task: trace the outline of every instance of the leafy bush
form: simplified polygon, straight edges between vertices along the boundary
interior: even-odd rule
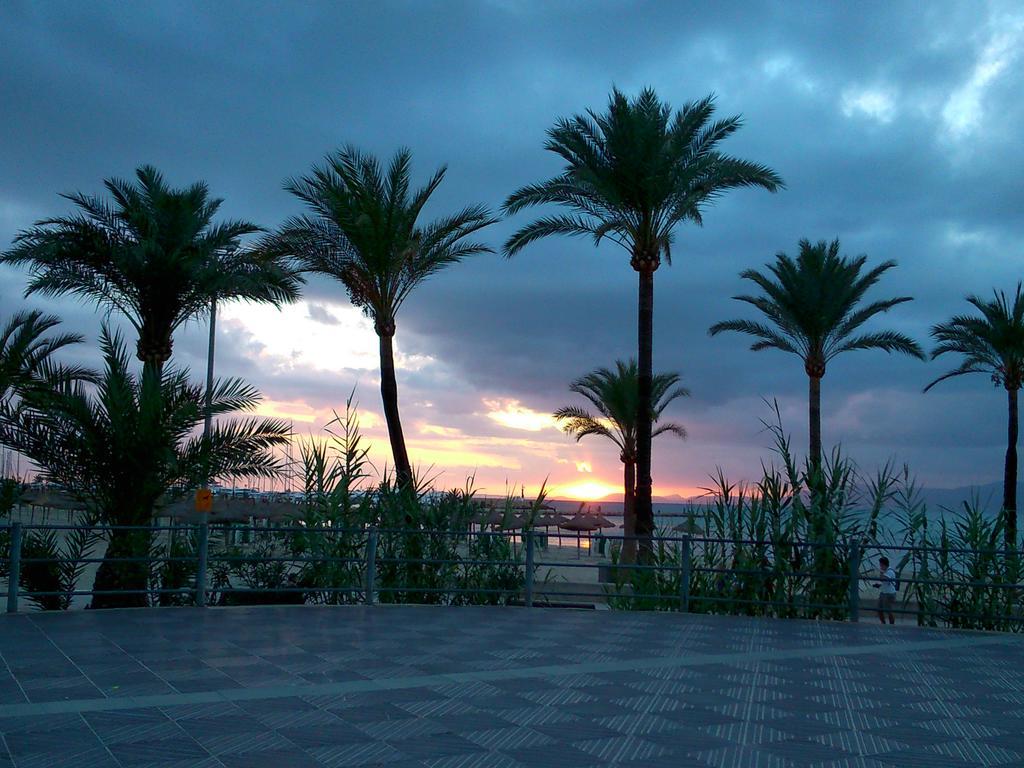
[[[808,460],[800,467],[780,423],[775,405],[776,422],[764,424],[775,439],[775,453],[779,464],[762,465],[762,477],[750,487],[731,483],[720,470],[713,476],[700,526],[691,518],[689,608],[691,612],[839,619],[848,616],[852,545],[863,547],[876,537],[879,516],[900,480],[889,464],[866,482],[851,461],[837,449],[817,468]],[[647,569],[614,568],[615,578],[607,590],[613,608],[678,610],[683,601],[680,595],[681,544],[663,541],[644,561]]]
[[[920,625],[990,630],[1017,631],[1024,629],[1024,566],[1019,545],[1014,550],[1004,547],[1004,517],[992,518],[985,515],[977,499],[964,502],[960,511],[947,510],[936,526],[938,530],[930,530],[925,506],[915,491],[902,500],[903,537],[901,545],[907,549],[897,566],[904,584],[902,601],[905,610],[914,600],[917,621]]]
[[[363,446],[358,422],[356,404],[350,394],[343,417],[336,414],[325,428],[327,439],[320,441],[311,439],[301,444],[300,453],[304,482],[304,499],[301,526],[305,529],[291,534],[291,553],[306,561],[297,565],[296,583],[309,589],[305,596],[309,602],[327,604],[345,604],[359,601],[365,580],[365,548],[367,540],[366,526],[370,518],[369,505],[360,487],[369,476],[368,448]]]
[[[198,565],[198,535],[194,529],[172,529],[169,534],[167,543],[154,543],[151,549],[152,565],[149,583],[153,588],[152,603],[161,606],[170,606],[193,605],[195,600],[194,589]]]
[[[89,558],[100,536],[90,525],[68,531],[66,536],[59,538],[55,530],[28,530],[23,533],[19,585],[26,599],[41,610],[66,610],[71,607],[78,582],[87,565],[83,560]]]

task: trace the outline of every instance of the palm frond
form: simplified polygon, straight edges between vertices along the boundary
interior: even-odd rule
[[[656,425],[652,432],[652,438],[662,434],[669,433],[673,434],[681,439],[686,439],[688,435],[686,428],[682,425],[671,422],[661,423]]]
[[[813,242],[802,238],[796,260],[781,251],[765,271],[749,269],[742,272],[740,277],[755,284],[761,291],[756,295],[740,295],[733,298],[756,308],[766,321],[735,320],[717,323],[708,331],[712,336],[727,330],[752,335],[756,340],[750,348],[755,351],[773,348],[799,355],[807,365],[823,366],[838,354],[857,350],[878,349],[891,353],[900,353],[924,359],[923,353],[918,344],[904,334],[888,330],[852,335],[869,319],[911,299],[903,297],[874,301],[864,306],[860,305],[867,290],[878,282],[881,276],[895,266],[895,262],[887,261],[865,272],[867,256],[848,258],[841,255],[839,240]]]
[[[509,257],[534,241],[556,234],[592,234],[597,245],[606,237],[632,253],[654,251],[670,264],[673,227],[683,222],[702,223],[701,209],[729,189],[754,185],[773,191],[783,188],[782,179],[768,167],[720,154],[717,147],[742,125],[739,116],[713,121],[714,101],[710,96],[683,106],[676,114],[649,87],[632,99],[614,88],[604,112],[591,111],[558,120],[549,131],[545,148],[559,156],[565,165],[561,174],[546,181],[521,187],[507,198],[502,209],[510,215],[536,205],[558,204],[569,209],[567,214],[545,218],[522,227],[507,240],[504,251]]]
[[[924,387],[923,391],[927,392],[937,384],[948,379],[972,373],[990,373],[986,368],[975,365],[970,362],[964,362],[961,366],[938,377]]]
[[[57,317],[36,310],[16,313],[0,330],[0,403],[8,401],[13,397],[31,388],[64,382],[70,383],[92,379],[92,373],[86,367],[61,365],[54,359],[54,355],[67,347],[80,343],[83,339],[79,333],[52,333],[60,323]]]
[[[64,195],[78,209],[75,215],[44,220],[17,235],[12,249],[0,256],[0,262],[29,267],[28,292],[49,296],[72,295],[122,313],[139,333],[139,356],[162,364],[169,357],[173,334],[181,324],[208,311],[211,300],[236,298],[280,304],[297,298],[302,280],[286,261],[240,247],[242,239],[261,230],[246,221],[213,221],[222,201],[211,197],[204,182],[179,189],[170,188],[155,167],[140,166],[134,182],[113,178],[104,182],[110,201],[79,193]]]
[[[177,487],[192,488],[209,477],[277,477],[284,466],[273,450],[287,442],[290,426],[283,421],[259,419],[218,420],[208,437],[196,432],[204,417],[204,389],[190,382],[187,372],[169,367],[159,372],[147,367],[139,378],[130,371],[130,358],[121,335],[104,327],[99,338],[104,367],[93,388],[69,381],[47,382],[26,392],[18,408],[0,420],[0,440],[32,461],[46,478],[63,485],[69,493],[88,502],[91,509],[107,522],[130,524],[148,523],[160,499]],[[214,384],[214,412],[223,417],[237,409],[250,410],[258,398],[253,389],[235,379]]]
[[[959,367],[930,383],[925,391],[940,381],[967,373],[986,372],[999,384],[1009,390],[1020,389],[1024,381],[1024,297],[1019,283],[1013,301],[1009,300],[1005,292],[995,291],[992,300],[985,300],[973,295],[966,300],[979,311],[980,315],[956,315],[950,320],[932,327],[931,335],[938,342],[931,354],[932,359],[948,354],[960,354],[964,359]]]
[[[503,250],[506,257],[511,257],[533,242],[555,234],[565,234],[575,236],[583,236],[588,235],[599,239],[602,235],[602,231],[597,223],[582,216],[574,215],[555,215],[540,218],[514,233],[506,242]]]
[[[377,159],[349,145],[330,156],[307,175],[287,181],[285,188],[305,203],[310,210],[307,215],[290,219],[275,235],[267,239],[264,247],[270,252],[287,254],[302,270],[331,276],[344,284],[353,303],[375,318],[379,325],[390,323],[411,291],[429,277],[466,258],[492,250],[488,244],[470,241],[466,238],[497,221],[483,205],[472,205],[422,225],[418,221],[423,208],[445,177],[445,168],[438,169],[423,187],[411,193],[411,151],[402,148],[392,158],[385,172]]]
[[[879,349],[890,353],[895,352],[908,355],[924,361],[926,356],[921,348],[916,342],[905,335],[894,331],[881,331],[879,332],[862,334],[846,340],[828,357],[832,357],[842,352],[858,350]]]
[[[564,422],[563,430],[576,437],[577,441],[586,436],[597,435],[610,439],[626,455],[634,455],[636,448],[636,419],[639,396],[638,365],[633,359],[627,361],[617,360],[613,369],[600,367],[570,383],[571,391],[584,397],[594,406],[599,415],[595,415],[578,406],[567,406],[555,411],[555,419]],[[689,391],[678,385],[681,377],[677,372],[658,373],[652,379],[652,418],[656,423],[668,405],[675,400],[689,395]],[[670,433],[685,437],[685,428],[675,423],[667,423],[661,431],[652,434]]]

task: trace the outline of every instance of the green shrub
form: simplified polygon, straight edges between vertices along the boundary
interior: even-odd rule
[[[87,565],[83,560],[89,558],[100,536],[91,525],[66,531],[67,535],[59,538],[55,530],[25,530],[22,540],[21,563],[19,584],[27,600],[41,610],[66,610],[71,607],[78,582]]]

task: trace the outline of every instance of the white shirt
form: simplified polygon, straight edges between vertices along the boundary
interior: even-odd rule
[[[897,578],[893,568],[888,568],[882,576],[879,591],[880,594],[896,594],[896,582]]]

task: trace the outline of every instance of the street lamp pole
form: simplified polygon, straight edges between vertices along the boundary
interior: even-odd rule
[[[197,606],[204,607],[207,602],[206,579],[208,554],[209,516],[212,511],[212,494],[210,488],[210,463],[207,459],[202,487],[195,492],[195,510],[199,517],[198,538],[198,559],[195,592],[195,601]],[[204,444],[209,437],[212,427],[212,392],[213,386],[217,301],[215,296],[211,298],[206,391],[205,395]]]

